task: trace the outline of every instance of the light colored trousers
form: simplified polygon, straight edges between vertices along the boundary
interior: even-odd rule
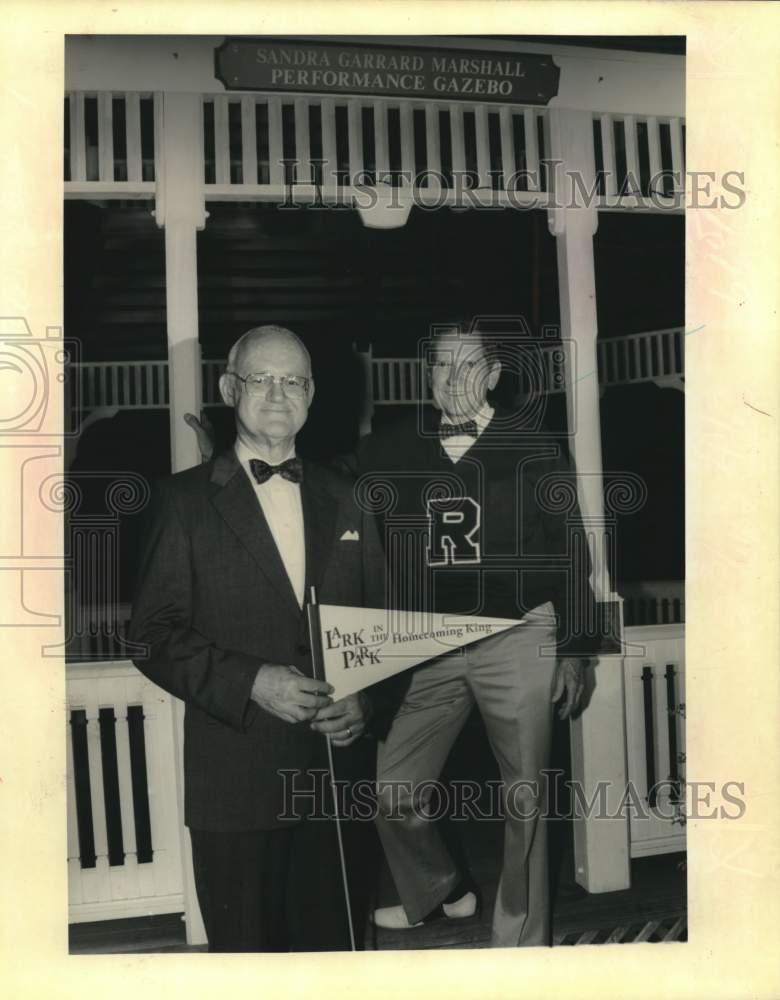
[[[377,769],[378,791],[384,811],[376,821],[391,872],[409,921],[415,923],[441,903],[457,885],[460,875],[434,823],[420,817],[419,801],[414,809],[407,790],[438,779],[448,754],[474,703],[478,704],[509,801],[504,800],[505,828],[503,863],[493,918],[492,947],[549,945],[549,906],[546,823],[539,813],[544,811],[546,785],[540,772],[548,765],[552,716],[551,696],[555,664],[555,625],[549,603],[531,611],[521,625],[428,662],[415,670],[407,693],[385,741],[379,744]],[[548,647],[542,657],[540,647]]]

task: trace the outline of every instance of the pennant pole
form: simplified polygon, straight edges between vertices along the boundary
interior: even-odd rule
[[[356,951],[355,935],[350,901],[347,871],[338,804],[332,748],[330,735],[325,734],[337,837],[344,895],[351,947],[351,951]],[[310,600],[306,607],[312,657],[314,677],[319,680],[325,680],[321,641],[320,618],[316,592],[316,588],[312,586],[310,590]]]

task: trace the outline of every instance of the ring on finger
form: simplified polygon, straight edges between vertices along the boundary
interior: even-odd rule
[[[350,726],[348,726],[345,732],[346,732],[346,737],[347,739],[351,739],[353,735],[353,732]]]

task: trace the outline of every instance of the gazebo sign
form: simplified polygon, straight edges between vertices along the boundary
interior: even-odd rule
[[[376,95],[394,97],[497,102],[504,104],[546,104],[557,94],[560,71],[548,55],[480,50],[476,51],[369,45],[242,38],[227,38],[215,51],[215,75],[228,90]]]

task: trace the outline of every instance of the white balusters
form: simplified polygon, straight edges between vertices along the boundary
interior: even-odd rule
[[[431,176],[441,176],[441,152],[439,122],[439,108],[433,104],[426,104],[425,111],[426,153],[426,169],[430,174],[427,185],[430,189],[433,182]]]
[[[623,120],[626,160],[627,180],[624,194],[631,195],[640,195],[640,175],[637,142],[636,122],[633,116],[627,115]]]
[[[685,743],[684,711],[685,695],[685,662],[684,625],[680,624],[626,626],[624,632],[629,654],[624,660],[626,735],[629,780],[644,802],[646,813],[632,813],[630,817],[631,857],[638,857],[685,848],[685,830],[674,820],[672,775],[677,774],[684,783],[684,774],[679,769],[680,759],[672,761],[671,752],[684,753]],[[648,786],[648,774],[652,774],[656,785],[653,797]],[[652,737],[651,766],[648,771],[648,736]],[[670,738],[670,711],[675,732],[674,746]],[[673,691],[674,707],[670,706],[669,688]],[[646,718],[646,708],[653,714]]]
[[[84,103],[84,94],[79,92],[70,94],[69,104],[70,108],[70,147],[71,181],[77,182],[86,181],[87,177],[86,168],[86,137]]]
[[[453,173],[463,175],[466,170],[465,142],[463,112],[463,107],[453,103],[450,107],[451,144],[452,154],[452,167]]]
[[[612,116],[604,114],[600,116],[599,120],[602,146],[602,156],[604,173],[605,191],[607,198],[614,198],[617,193],[617,180],[614,144],[614,134]]]
[[[69,98],[70,176],[65,191],[82,194],[94,183],[109,198],[155,191],[150,172],[144,176],[141,121],[142,101],[154,98],[154,161],[158,161],[163,126],[160,95],[103,92],[92,94],[71,91]],[[247,197],[283,198],[285,185],[282,113],[284,95],[203,95],[214,111],[214,168],[212,197],[230,197],[229,189],[247,188]],[[640,176],[646,172],[656,180],[669,165],[677,178],[676,187],[681,188],[684,167],[681,118],[618,116],[607,113],[592,116],[600,133],[604,178],[600,208],[668,211],[657,199],[665,193],[658,179],[649,198],[638,190]],[[440,106],[450,121],[451,171],[464,174],[467,162],[463,111],[474,116],[474,147],[479,188],[492,189],[490,136],[491,114],[499,116],[500,158],[505,199],[508,182],[523,165],[527,173],[529,194],[541,192],[545,186],[540,173],[541,161],[551,152],[539,136],[546,133],[548,109],[511,106],[449,102]],[[314,180],[310,108],[319,105],[323,169],[322,195],[327,201],[339,197],[336,99],[330,96],[286,96],[294,111],[295,159],[299,162],[292,186],[310,186]],[[364,171],[362,115],[365,108],[372,110],[376,180],[385,183],[391,166],[388,115],[391,101],[356,96],[339,99],[346,106],[350,181]],[[400,167],[403,178],[415,175],[415,111],[424,112],[426,169],[433,175],[442,174],[440,108],[435,102],[398,99],[391,104],[398,109],[400,128]],[[114,148],[114,100],[123,101],[127,168],[126,180],[114,180],[117,152]],[[258,173],[258,137],[258,106],[267,107],[269,172],[261,178]],[[624,132],[626,170],[634,185],[618,197],[615,125]],[[87,147],[85,104],[87,98],[97,106],[97,146]],[[240,150],[231,157],[230,132],[231,104],[240,110]],[[524,165],[516,160],[515,118],[522,120]],[[637,126],[640,121],[647,125],[647,151],[638,149]],[[670,151],[661,143],[661,126],[669,128]],[[456,189],[449,192],[447,202],[455,204],[465,196]],[[427,189],[437,186],[429,179]]]
[[[503,178],[502,185],[507,190],[510,180],[516,172],[516,166],[514,146],[512,113],[509,107],[503,106],[499,110],[501,145],[501,158]]]
[[[296,184],[311,184],[313,180],[311,162],[310,126],[309,121],[309,102],[302,98],[296,98],[294,104],[295,126],[295,155],[296,165],[295,172]]]
[[[648,117],[647,122],[648,156],[651,185],[657,193],[661,193],[661,182],[659,178],[662,168],[660,141],[660,133],[658,119],[655,117]]]
[[[109,871],[107,829],[104,802],[104,785],[100,735],[98,690],[96,682],[84,686],[87,744],[91,806],[96,860],[94,869],[84,869],[84,873],[91,872],[92,877],[84,877],[85,900],[104,902],[111,899]]]
[[[685,188],[683,151],[682,138],[682,123],[680,119],[671,119],[669,122],[672,168],[675,192],[683,193]]]
[[[242,180],[244,185],[257,185],[258,175],[257,150],[256,119],[256,102],[251,96],[245,95],[241,99],[241,130],[242,152]]]
[[[109,92],[101,92],[98,96],[98,151],[99,181],[104,183],[114,181],[113,114],[113,95]]]
[[[394,156],[392,166],[400,169],[402,187],[414,181],[416,173],[415,112],[423,112],[426,169],[430,174],[425,188],[436,188],[434,177],[442,175],[440,109],[449,119],[449,169],[462,176],[470,159],[467,155],[464,113],[473,114],[476,173],[480,189],[493,188],[490,135],[490,114],[497,115],[500,129],[500,162],[505,187],[520,165],[516,164],[513,114],[521,117],[524,124],[526,167],[532,173],[529,190],[541,189],[539,126],[546,121],[545,113],[534,109],[515,109],[505,106],[445,104],[441,109],[433,102],[401,101],[391,107],[399,113],[400,165]],[[271,167],[268,183],[258,185],[266,188],[269,195],[281,197],[285,180],[280,162],[283,155],[282,99],[278,97],[260,98],[245,95],[241,97],[242,180],[230,180],[229,103],[225,95],[216,95],[213,99],[215,112],[215,190],[224,185],[257,188],[257,148],[256,104],[268,102],[268,138]],[[321,195],[326,201],[338,196],[339,180],[335,98],[324,96],[318,99],[297,96],[293,99],[295,144],[297,167],[292,187],[309,185],[316,179],[311,157],[316,141],[312,135],[311,108],[319,106],[323,166]],[[374,147],[374,183],[388,183],[391,165],[390,128],[391,104],[387,99],[346,98],[349,184],[365,173],[363,114],[367,108],[371,110]],[[458,193],[453,190],[448,199],[457,203]]]
[[[125,98],[126,131],[127,167],[128,182],[134,183],[142,181],[142,156],[141,133],[140,98],[139,93],[128,93]]]
[[[485,105],[480,105],[475,108],[475,124],[478,180],[478,187],[487,189],[491,188],[490,167],[490,151],[488,121],[488,111]]]
[[[268,102],[269,162],[270,184],[276,186],[282,186],[284,181],[282,160],[284,155],[283,146],[282,111],[281,99],[277,97],[269,97]]]
[[[74,758],[72,744],[72,726],[70,722],[70,710],[68,716],[66,735],[67,801],[67,835],[69,899],[72,905],[79,905],[83,900],[83,890],[76,802]]]
[[[88,362],[74,366],[79,379],[82,408],[86,410],[103,405],[117,405],[129,409],[161,408],[168,405],[168,394],[166,390],[167,361],[124,361],[120,362]],[[683,375],[681,348],[682,329],[649,332],[603,339],[598,342],[599,376],[603,385],[663,379],[675,380]],[[417,390],[413,399],[400,387],[417,384],[419,359],[374,358],[373,363],[381,389],[375,403],[413,402],[423,397]],[[203,405],[221,405],[217,382],[225,364],[224,360],[205,360],[203,364]],[[543,346],[544,363],[548,368],[546,373],[550,380],[545,391],[560,391],[554,378],[558,368],[550,352],[560,351],[560,345]]]
[[[170,697],[146,680],[129,661],[67,665],[66,671],[68,714],[80,710],[86,713],[87,772],[78,776],[82,788],[89,782],[92,831],[97,859],[93,867],[82,867],[76,768],[86,766],[82,757],[73,753],[70,723],[67,734],[67,772],[69,901],[71,922],[181,911],[182,905],[182,874],[178,819],[175,804],[175,769],[173,716]],[[131,706],[134,713],[142,712],[152,856],[139,861],[135,808],[138,792],[133,790],[134,779],[129,720]],[[112,843],[114,865],[110,865],[107,808],[120,819],[120,826],[112,829],[112,837],[121,830],[121,847],[124,858],[118,855],[119,842]],[[113,744],[116,750],[117,784],[103,769],[103,752]],[[114,722],[100,730],[99,709],[113,709]],[[88,813],[81,817],[82,828],[86,833],[90,817]]]
[[[387,117],[387,106],[385,102],[379,101],[373,101],[375,156],[375,175],[377,184],[386,182],[386,176],[389,170],[389,159]]]
[[[400,108],[400,130],[402,186],[406,187],[412,185],[415,169],[415,156],[413,110],[409,103],[403,103]]]
[[[338,158],[336,138],[336,118],[335,103],[332,98],[323,98],[321,102],[321,125],[322,147],[322,184],[324,188],[332,189],[337,187]]]
[[[154,137],[153,153],[154,163],[155,179],[158,179],[161,172],[162,153],[164,126],[163,121],[163,100],[161,92],[155,92],[153,96],[153,109]]]
[[[215,180],[218,185],[225,185],[230,183],[229,119],[228,102],[226,97],[218,95],[213,98],[214,114],[215,173]]]
[[[146,399],[149,404],[153,403],[155,399],[155,378],[156,372],[152,365],[145,365],[145,373]]]
[[[153,173],[149,170],[145,180],[141,120],[142,101],[153,100],[154,149],[147,152],[150,167],[159,160],[159,140],[163,130],[159,94],[149,95],[133,92],[102,91],[95,93],[68,92],[68,127],[70,150],[70,173],[65,185],[66,195],[84,195],[91,190],[110,197],[122,197],[154,192]],[[126,171],[117,168],[117,157],[126,157]],[[89,136],[87,126],[88,116],[90,120]]]
[[[526,159],[526,170],[528,174],[528,191],[537,191],[541,189],[539,169],[539,156],[536,126],[536,115],[533,109],[525,109],[523,113],[524,127],[524,136]]]
[[[350,181],[354,184],[364,171],[363,153],[362,117],[361,107],[356,101],[348,101],[348,132]]]

